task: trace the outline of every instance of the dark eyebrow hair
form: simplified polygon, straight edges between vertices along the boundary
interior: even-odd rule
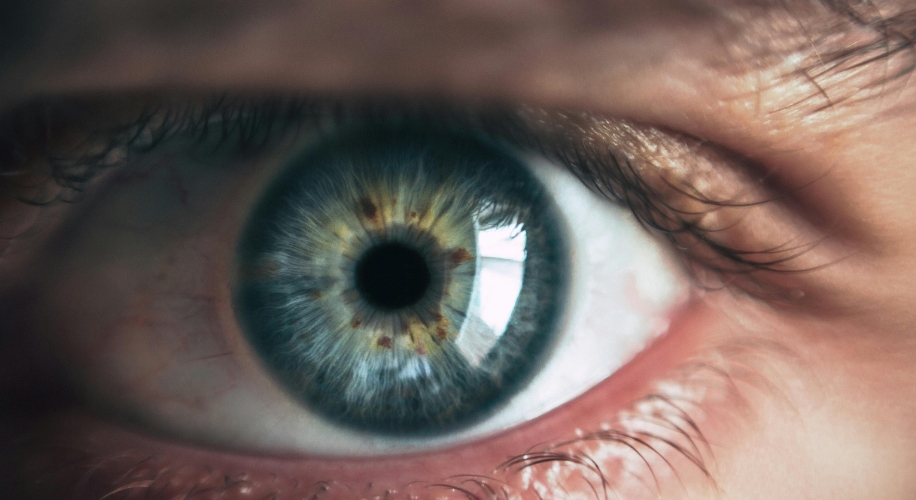
[[[750,57],[760,59],[753,64],[765,66],[770,62],[783,63],[788,56],[805,55],[796,66],[786,70],[784,77],[795,84],[803,81],[812,91],[785,108],[801,108],[805,114],[816,113],[846,102],[856,102],[864,98],[879,97],[904,85],[916,68],[916,6],[909,0],[733,0],[736,7],[750,6],[762,9],[757,14],[765,20],[760,29],[777,32],[772,39],[760,42],[759,51]],[[0,72],[28,55],[29,51],[42,42],[44,27],[64,3],[59,0],[36,0],[29,2],[5,2],[0,9]],[[784,37],[796,41],[797,45],[777,47]],[[684,4],[702,5],[703,0],[679,0]],[[15,90],[17,78],[14,72],[7,82]],[[787,27],[784,22],[786,12],[795,23]],[[761,37],[760,32],[749,29],[749,36]],[[848,84],[853,78],[857,79],[853,85]]]
[[[906,84],[910,75],[916,70],[916,7],[897,0],[815,0],[830,12],[838,15],[837,22],[809,28],[804,22],[796,18],[806,37],[806,42],[814,53],[811,62],[800,64],[790,76],[801,77],[815,87],[815,92],[795,105],[815,104],[805,109],[809,115],[833,107],[840,103],[855,102],[881,96]],[[854,43],[844,42],[837,43],[838,34],[853,34],[858,38]],[[775,0],[790,12],[799,3],[789,0]],[[843,86],[838,84],[857,78],[857,86]]]

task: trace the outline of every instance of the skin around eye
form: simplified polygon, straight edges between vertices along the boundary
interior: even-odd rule
[[[176,16],[170,2],[127,3],[117,14],[74,0],[47,31],[39,50],[24,52],[24,64],[4,68],[2,99],[84,89],[237,87],[332,91],[378,89],[471,98],[494,97],[595,110],[665,126],[726,147],[751,159],[768,184],[778,186],[794,212],[825,231],[824,241],[848,251],[830,265],[778,276],[798,284],[782,303],[750,299],[728,287],[704,291],[695,314],[674,327],[655,347],[681,338],[678,348],[652,349],[584,397],[513,434],[494,438],[492,449],[468,448],[383,460],[322,462],[232,455],[171,444],[90,419],[47,420],[36,417],[73,400],[49,382],[66,359],[48,359],[40,337],[18,319],[35,298],[19,289],[3,297],[0,331],[22,332],[15,340],[1,335],[5,394],[17,394],[18,418],[4,408],[2,456],[15,457],[0,472],[0,481],[12,497],[53,498],[311,497],[456,498],[499,496],[504,490],[535,498],[577,494],[657,498],[655,478],[667,498],[914,498],[913,396],[913,213],[913,85],[909,83],[912,25],[907,2],[782,2],[715,2],[665,2],[659,18],[655,3],[606,1],[611,10],[594,11],[595,3],[562,2],[534,12],[527,4],[456,2],[433,12],[402,5],[422,18],[402,19],[403,11],[383,2],[368,10],[347,2],[288,4],[330,10],[326,16],[266,1],[250,17],[244,9],[220,30],[207,31],[208,8],[198,17]],[[653,449],[694,451],[689,440],[677,441],[677,430],[692,431],[692,421],[707,439],[696,441],[708,478],[685,453],[668,454],[677,477],[662,463],[639,476],[639,456],[658,460],[647,447],[641,455],[600,446],[622,435],[657,436]],[[644,427],[667,401],[707,402],[687,420],[670,411],[665,421],[675,435]],[[640,484],[638,492],[606,490],[590,459],[611,479],[616,471]],[[844,307],[810,307],[812,292],[825,283]],[[39,265],[17,269],[17,282],[27,282]],[[526,468],[505,474],[499,464],[507,459]],[[178,17],[185,21],[181,37],[169,28]],[[632,468],[618,467],[617,456],[633,457]],[[698,23],[710,16],[726,19],[728,25]],[[696,384],[681,383],[689,373],[702,373]],[[24,362],[31,343],[38,359]],[[20,397],[36,389],[46,398]],[[635,401],[631,408],[607,401]],[[549,441],[556,448],[531,447]]]
[[[411,484],[447,485],[462,496],[462,474],[475,473],[486,481],[472,484],[485,489],[498,483],[528,496],[564,488],[593,491],[595,481],[635,498],[653,498],[661,491],[676,493],[714,489],[710,458],[722,455],[711,451],[707,434],[732,442],[747,431],[748,417],[742,413],[749,404],[775,418],[783,413],[779,393],[793,391],[785,380],[807,381],[811,377],[792,363],[797,355],[812,360],[800,327],[781,329],[783,319],[751,302],[719,294],[689,303],[676,317],[670,332],[628,366],[580,398],[520,428],[479,442],[421,454],[367,461],[324,457],[309,459],[255,457],[207,448],[188,448],[81,416],[42,422],[38,428],[57,429],[64,434],[38,433],[32,443],[48,439],[30,449],[55,458],[54,464],[100,462],[111,464],[88,481],[61,473],[62,479],[39,489],[52,497],[82,480],[90,497],[129,491],[159,491],[162,495],[187,494],[199,488],[244,496],[254,491],[295,497],[303,480],[331,497],[349,498],[354,488],[371,478],[374,492],[396,491],[408,495],[436,495],[427,489],[415,493]],[[217,242],[237,240],[237,229],[200,222],[184,228],[168,224],[178,210],[206,219],[206,214],[234,214],[233,221],[244,221],[260,190],[274,174],[253,164],[203,163],[198,178],[173,169],[184,156],[181,147],[163,149],[123,177],[112,176],[113,217],[102,217],[97,231],[63,231],[56,244],[84,237],[96,251],[106,246],[96,239],[117,231],[152,237],[215,233]],[[215,316],[201,315],[202,308],[213,301],[214,293],[183,293],[170,286],[165,295],[174,301],[142,300],[126,312],[128,321],[111,322],[114,326],[181,332],[194,319],[202,332],[235,324],[231,310]],[[161,363],[226,361],[232,351],[248,349],[245,342],[206,345],[207,338],[184,336],[179,344],[205,350],[201,355],[176,358],[174,350],[152,359]],[[85,321],[78,303],[55,309],[54,314],[41,314],[33,300],[29,305],[40,321],[22,328],[40,338],[49,318],[62,330]],[[75,289],[86,285],[96,254],[88,252],[77,267],[55,274],[53,265],[32,275],[49,277],[34,281],[40,287],[54,280],[70,280]],[[175,282],[176,276],[193,284],[209,285],[219,280],[199,280],[180,265],[179,252],[158,260],[172,275],[157,273],[144,283]],[[178,378],[186,388],[199,381],[211,382],[235,373],[216,363],[216,370]],[[214,239],[182,246],[200,251],[191,269],[210,269],[219,256],[203,251]],[[57,351],[57,369],[80,357],[101,356],[102,350],[78,349]],[[152,396],[162,402],[193,407],[203,402],[160,391]],[[183,313],[174,322],[162,322],[148,313],[150,306]],[[147,260],[155,244],[114,245]],[[148,371],[131,378],[130,390],[142,387],[150,378]],[[156,339],[134,346],[139,356],[162,343]],[[217,207],[199,206],[191,192],[203,192]],[[80,207],[83,216],[105,205],[91,200]],[[66,450],[77,455],[55,452],[54,442],[67,443]],[[118,413],[110,407],[96,408],[96,415]],[[283,153],[263,161],[281,163],[288,153]],[[585,205],[581,213],[593,215],[598,205]],[[589,469],[589,460],[600,460],[601,470]],[[247,374],[257,374],[262,367],[250,364]],[[121,298],[97,301],[105,308]],[[786,339],[793,339],[795,347],[786,353]],[[583,241],[598,242],[592,234],[584,234]],[[556,189],[557,179],[543,178]],[[210,387],[209,395],[226,387]],[[587,312],[574,316],[596,319]],[[34,287],[24,295],[37,297]],[[189,433],[188,443],[200,437]]]

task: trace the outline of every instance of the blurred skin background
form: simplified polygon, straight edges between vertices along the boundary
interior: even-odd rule
[[[916,265],[916,91],[910,77],[916,63],[916,5],[906,0],[830,0],[372,1],[297,2],[293,1],[71,0],[4,3],[0,8],[0,108],[5,110],[2,160],[4,252],[0,265],[0,402],[3,460],[0,497],[93,499],[530,498],[916,499]],[[63,280],[82,259],[62,259],[62,245],[76,237],[93,201],[119,185],[58,175],[45,153],[79,143],[95,128],[112,124],[148,102],[185,101],[227,94],[432,101],[477,110],[525,108],[536,130],[602,151],[623,146],[655,169],[640,170],[646,191],[666,208],[661,219],[652,219],[631,202],[641,220],[663,221],[650,231],[676,258],[692,289],[687,303],[672,312],[670,329],[609,378],[561,407],[512,429],[442,449],[409,454],[331,457],[232,449],[130,425],[85,397],[90,390],[73,381],[110,348],[79,308],[112,305],[98,281]],[[109,333],[156,324],[168,331],[210,315],[221,325],[232,313],[223,293],[214,292],[206,307],[166,301],[170,288],[150,289]],[[257,169],[239,179],[214,211],[242,219],[251,195],[237,186],[264,181],[271,171]],[[180,253],[164,268],[171,276],[210,275]],[[232,239],[213,229],[210,266],[218,271]],[[118,389],[126,396],[163,401],[172,397],[145,386]],[[42,110],[77,99],[60,122],[43,121]],[[39,145],[30,145],[19,132],[36,123],[48,125]],[[207,334],[241,359],[243,349],[211,328]],[[76,187],[87,187],[77,203],[53,203]],[[621,130],[635,130],[643,142],[627,140]],[[252,363],[238,359],[239,373],[250,373]]]

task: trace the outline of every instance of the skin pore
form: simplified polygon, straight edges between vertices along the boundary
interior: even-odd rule
[[[0,265],[0,358],[3,399],[15,404],[0,406],[1,454],[14,458],[0,475],[9,498],[148,499],[193,498],[543,498],[904,499],[916,497],[916,368],[916,285],[916,176],[909,167],[916,152],[916,91],[910,81],[914,15],[905,1],[857,2],[700,0],[568,2],[526,1],[375,2],[205,1],[150,0],[124,1],[41,2],[10,11],[18,38],[0,52],[0,108],[9,109],[39,98],[88,95],[103,101],[126,95],[260,93],[436,99],[478,107],[529,105],[543,136],[565,137],[598,151],[626,146],[651,167],[640,174],[663,209],[640,218],[667,231],[697,282],[689,303],[674,313],[667,333],[611,377],[571,403],[514,429],[461,446],[417,454],[367,458],[335,458],[239,452],[123,425],[75,396],[59,363],[64,342],[47,331],[90,331],[88,317],[69,311],[40,325],[22,310],[40,309],[67,288],[42,288],[59,255],[56,247],[91,210],[82,203],[33,208],[5,196],[0,205],[7,234],[19,234],[38,219],[49,220],[9,242]],[[174,275],[209,264],[215,274],[223,251],[189,248],[164,270]],[[245,215],[244,195],[220,200],[213,213]],[[232,221],[215,218],[207,234],[232,245]],[[270,173],[255,169],[234,188],[256,184]],[[216,324],[230,323],[231,305],[219,301]],[[670,151],[722,166],[706,171]],[[718,244],[733,250],[729,259],[715,250]],[[110,185],[86,198],[110,196]],[[218,336],[235,353],[245,348]],[[87,342],[81,347],[90,356],[98,346]],[[236,370],[256,376],[242,360]]]

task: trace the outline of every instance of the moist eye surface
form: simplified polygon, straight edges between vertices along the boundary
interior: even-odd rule
[[[251,217],[239,245],[234,295],[236,313],[245,334],[265,365],[291,395],[310,410],[335,423],[363,431],[402,435],[439,434],[475,423],[508,401],[535,373],[553,343],[565,300],[568,259],[563,227],[555,206],[542,185],[514,155],[472,134],[415,124],[404,126],[373,125],[337,133],[318,142],[292,159],[284,173],[267,189]]]

